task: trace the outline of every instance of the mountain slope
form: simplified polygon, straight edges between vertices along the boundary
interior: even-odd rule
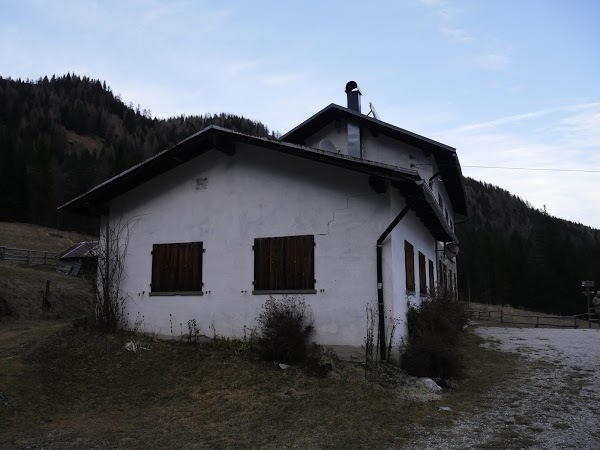
[[[212,123],[249,134],[265,136],[270,132],[263,124],[236,115],[224,114],[170,118],[166,120],[152,119],[149,111],[124,104],[106,85],[98,80],[68,74],[60,77],[44,78],[35,82],[0,78],[0,221],[19,221],[57,227],[73,227],[92,231],[94,225],[80,218],[56,213],[56,206],[144,159],[171,146]]]
[[[266,125],[235,115],[225,114],[170,118],[165,120],[153,119],[149,111],[125,104],[103,82],[68,74],[60,77],[44,78],[35,82],[0,78],[0,221],[17,221],[97,233],[95,220],[55,212],[57,206],[147,157],[167,148],[210,124],[219,125],[253,135],[269,136]],[[583,312],[586,304],[578,286],[582,279],[600,279],[600,231],[553,217],[534,209],[524,201],[502,189],[466,178],[466,190],[470,221],[456,226],[461,243],[458,274],[460,291],[474,300],[524,306],[537,310],[561,313]]]
[[[466,193],[470,217],[468,222],[457,225],[457,234],[461,242],[461,253],[459,257],[459,288],[462,293],[482,302],[519,305],[535,310],[568,314],[585,312],[586,298],[581,294],[580,283],[583,279],[600,280],[600,230],[554,217],[533,208],[521,199],[498,187],[466,178]]]

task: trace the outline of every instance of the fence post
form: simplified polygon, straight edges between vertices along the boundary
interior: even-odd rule
[[[503,323],[503,311],[501,308],[500,313],[500,322]]]
[[[577,326],[577,316],[574,316],[574,327],[575,329],[579,328]]]
[[[43,298],[43,302],[42,306],[45,308],[50,308],[51,306],[51,304],[49,300],[50,290],[50,280],[48,280],[47,279],[45,292]]]
[[[539,328],[539,316],[536,316],[536,326],[534,327]]]

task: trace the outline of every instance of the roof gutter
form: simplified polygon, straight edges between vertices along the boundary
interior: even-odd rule
[[[383,362],[387,361],[385,332],[385,313],[384,304],[383,285],[382,262],[382,252],[383,242],[411,208],[407,205],[401,211],[377,240],[377,282],[378,304],[379,328],[379,341],[381,360]]]

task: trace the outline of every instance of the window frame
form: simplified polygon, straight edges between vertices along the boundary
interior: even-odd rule
[[[404,241],[405,255],[405,268],[406,288],[407,292],[411,292],[412,293],[416,292],[415,276],[414,263],[414,246],[406,240]]]
[[[424,254],[420,251],[418,252],[419,268],[419,290],[420,294],[427,295],[427,286],[426,263],[426,259]]]
[[[434,270],[434,266],[433,262],[430,258],[428,261],[429,267],[428,266],[429,272],[429,292],[430,296],[435,294],[435,289]]]
[[[202,240],[192,242],[164,243],[153,244],[152,251],[152,259],[151,280],[149,296],[203,296],[203,256],[205,249]]]
[[[316,294],[315,265],[314,251],[315,247],[314,235],[295,235],[288,236],[255,238],[253,247],[254,257],[254,274],[252,295],[272,294]]]

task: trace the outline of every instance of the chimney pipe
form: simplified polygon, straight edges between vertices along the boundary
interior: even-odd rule
[[[345,91],[347,95],[347,107],[352,110],[356,112],[361,113],[361,92],[356,82],[354,81],[349,81],[346,85]]]
[[[357,158],[362,158],[361,131],[358,121],[351,118],[349,118],[347,124],[348,148],[348,155]],[[354,81],[349,81],[346,85],[345,91],[347,95],[348,109],[361,114],[360,98],[361,100],[361,93],[356,82]]]

